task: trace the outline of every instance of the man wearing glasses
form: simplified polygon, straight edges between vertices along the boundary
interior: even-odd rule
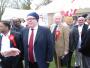
[[[24,51],[25,64],[25,68],[48,68],[49,64],[53,59],[53,44],[52,37],[51,33],[49,29],[38,25],[39,15],[35,12],[31,12],[33,13],[28,14],[26,20],[28,28],[25,28],[22,32],[22,36]]]

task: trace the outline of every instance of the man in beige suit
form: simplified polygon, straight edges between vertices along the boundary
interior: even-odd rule
[[[56,68],[62,68],[61,65],[61,61],[60,60],[64,55],[68,53],[69,39],[69,34],[70,28],[68,26],[64,25],[61,23],[62,17],[60,14],[61,13],[57,13],[55,14],[53,20],[54,18],[54,23],[52,24],[50,28],[53,35],[54,44],[55,44],[54,58],[55,60]]]

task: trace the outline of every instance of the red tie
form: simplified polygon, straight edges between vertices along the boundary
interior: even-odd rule
[[[33,40],[34,34],[33,29],[30,30],[32,31],[31,34],[29,42],[29,61],[32,63],[34,63],[34,59],[33,52]]]

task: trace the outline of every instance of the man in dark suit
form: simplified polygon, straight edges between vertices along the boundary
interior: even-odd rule
[[[90,30],[90,16],[88,15],[86,19],[86,21],[88,24],[88,29],[85,36],[84,41],[82,43],[82,48],[81,46],[80,51],[83,55],[87,56],[90,56],[90,51],[89,53],[90,49],[89,50],[90,46],[90,40],[89,42],[90,36],[89,38]]]
[[[85,36],[84,41],[82,44],[82,48],[81,46],[80,51],[83,55],[90,57],[90,29],[88,29]]]
[[[83,56],[82,55],[83,61],[82,65],[83,63],[83,68],[90,68],[90,16],[88,15],[86,19],[86,21],[88,24],[88,29],[85,36],[84,41],[82,43],[82,47],[80,48],[80,52],[81,52]]]
[[[24,52],[25,64],[25,68],[48,68],[49,64],[53,59],[53,42],[51,33],[49,29],[48,28],[39,26],[38,23],[39,15],[35,12],[31,12],[33,13],[28,14],[26,20],[28,27],[29,28],[24,29],[22,32],[23,44],[24,48]]]
[[[81,47],[81,43],[83,42],[86,32],[88,28],[88,25],[85,24],[85,20],[84,17],[79,17],[77,23],[78,21],[78,24],[74,26],[70,33],[69,40],[69,57],[68,68],[72,67],[70,66],[71,62],[72,55],[75,50],[76,54],[76,66],[75,64],[76,68],[78,68],[80,67],[81,60],[79,60],[79,57],[81,59],[81,55],[79,51]]]
[[[19,51],[22,49],[22,43],[19,41],[21,41],[21,37],[19,33],[14,32],[10,30],[10,22],[8,21],[0,21],[0,29],[1,33],[0,38],[0,51],[1,55],[0,56],[1,60],[1,64],[2,68],[23,68],[22,61],[21,53],[23,52]]]

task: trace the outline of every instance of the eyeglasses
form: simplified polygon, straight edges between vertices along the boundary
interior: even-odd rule
[[[37,18],[27,18],[29,19],[25,19],[28,20],[35,20]]]
[[[77,20],[80,21],[85,21],[83,20]]]

